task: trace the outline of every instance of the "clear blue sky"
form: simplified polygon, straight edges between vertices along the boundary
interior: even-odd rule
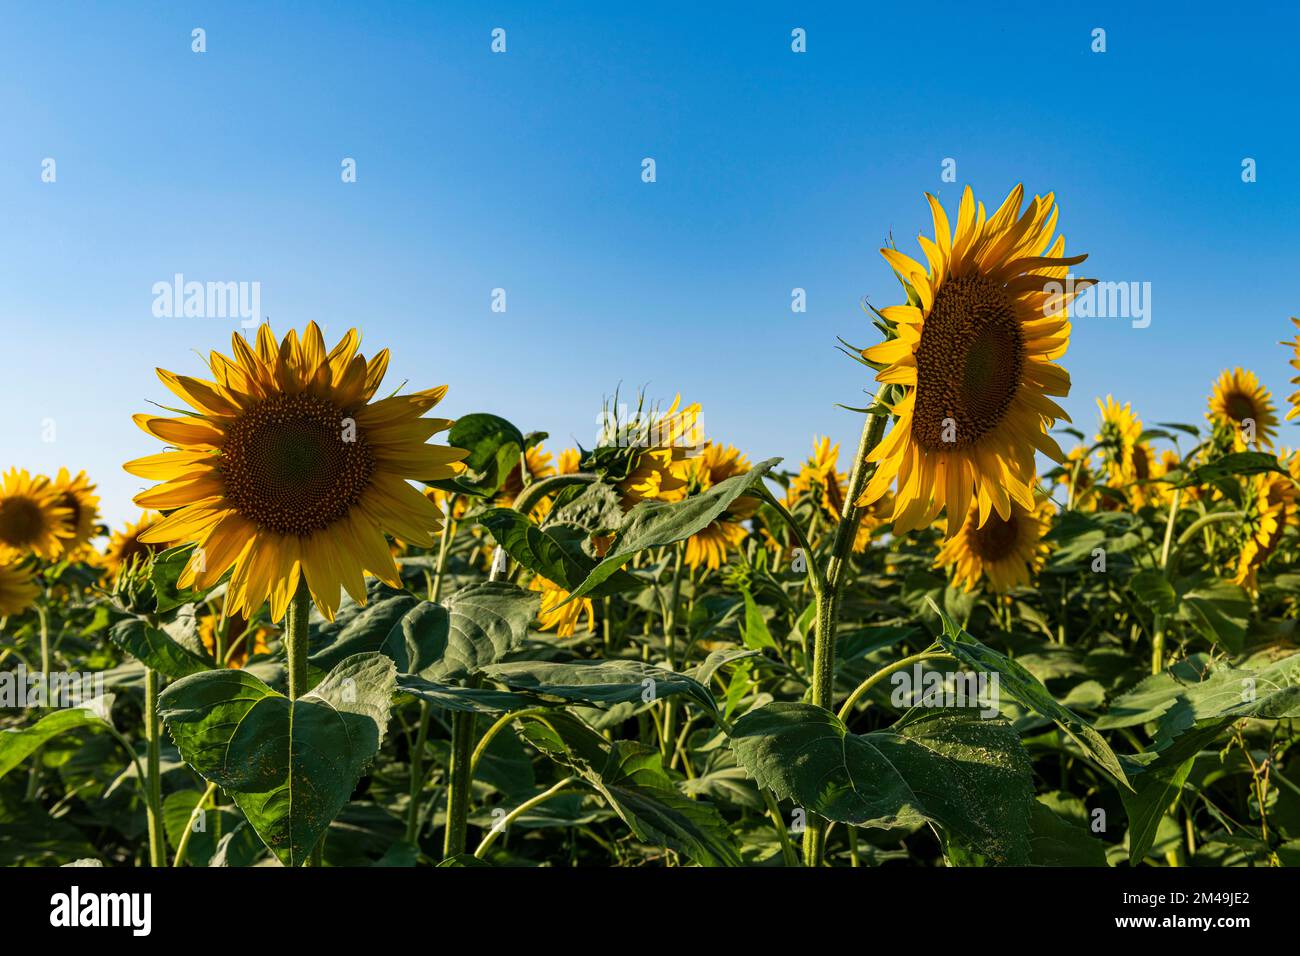
[[[1152,326],[1138,331],[1123,319],[1079,320],[1066,362],[1075,384],[1066,408],[1092,432],[1098,393],[1132,401],[1145,420],[1201,421],[1210,382],[1225,365],[1254,367],[1280,402],[1290,391],[1284,339],[1299,308],[1300,135],[1294,92],[1298,15],[1281,4],[1142,12],[1123,4],[865,5],[647,4],[612,12],[607,4],[164,3],[6,4],[0,14],[0,398],[0,465],[90,470],[113,520],[131,515],[139,484],[119,464],[157,448],[129,419],[167,396],[152,369],[201,370],[193,351],[227,347],[234,320],[153,317],[151,285],[179,273],[199,281],[257,281],[276,332],[316,319],[332,338],[358,323],[369,350],[392,346],[391,382],[450,385],[447,414],[489,410],[552,436],[550,447],[592,439],[602,397],[618,387],[702,402],[707,431],[757,457],[803,458],[815,432],[854,445],[860,420],[834,403],[862,404],[865,370],[834,351],[835,335],[866,345],[875,336],[858,301],[895,302],[897,286],[877,250],[890,230],[908,252],[930,220],[921,193],[935,190],[951,208],[965,182],[994,204],[1019,180],[1029,192],[1057,191],[1068,251],[1089,251],[1088,275],[1152,284]],[[808,313],[791,313],[790,290],[807,289]],[[340,182],[342,158],[357,159],[358,183]],[[492,28],[507,29],[507,54],[490,52]],[[807,29],[807,54],[790,52],[792,28]],[[1258,183],[1241,182],[1242,157],[1257,159]],[[957,159],[957,185],[939,180],[944,157]],[[1107,53],[1090,52],[1092,28],[1107,29]],[[490,311],[492,288],[507,289],[507,313]],[[191,53],[192,28],[207,30],[207,53]],[[642,157],[656,159],[658,182],[641,182]],[[57,183],[40,182],[43,158],[57,160]],[[42,420],[55,420],[56,442],[42,443]]]

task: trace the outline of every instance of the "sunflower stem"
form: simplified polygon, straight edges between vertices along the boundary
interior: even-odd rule
[[[290,700],[296,700],[307,690],[308,626],[309,613],[311,601],[310,593],[305,580],[301,580],[288,608],[285,629],[289,695]]]
[[[829,711],[833,708],[835,649],[834,644],[844,570],[850,558],[863,510],[857,504],[874,469],[867,457],[881,439],[887,418],[885,414],[870,414],[864,421],[860,442],[851,471],[841,519],[836,527],[821,594],[816,599],[817,613],[812,681],[812,703]],[[825,845],[826,823],[821,817],[810,813],[804,834],[803,847],[805,865],[811,867],[822,866]]]
[[[146,668],[144,724],[147,748],[146,771],[148,784],[146,805],[149,840],[150,867],[166,867],[161,794],[160,726],[157,708],[160,681],[158,672],[151,668]]]

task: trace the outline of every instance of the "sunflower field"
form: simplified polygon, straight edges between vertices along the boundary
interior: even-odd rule
[[[161,370],[160,411],[134,416],[158,450],[123,466],[141,481],[139,521],[114,529],[101,524],[95,477],[71,466],[51,477],[5,461],[0,487],[0,855],[4,866],[203,867],[977,867],[1300,866],[1300,654],[1296,631],[1300,554],[1300,457],[1280,444],[1281,419],[1300,415],[1300,391],[1282,409],[1249,369],[1231,368],[1186,401],[1203,419],[1149,423],[1121,395],[1098,398],[1095,420],[1070,422],[1057,400],[1070,393],[1071,301],[1089,287],[1058,230],[1056,199],[1015,190],[989,209],[967,189],[954,209],[929,196],[916,258],[891,244],[881,253],[900,284],[895,303],[868,311],[842,344],[870,394],[856,448],[811,435],[809,446],[763,462],[701,428],[698,404],[609,401],[594,447],[562,447],[506,410],[436,418],[448,384],[412,391],[383,386],[390,352],[363,354],[358,330],[328,342],[318,327],[233,335],[229,354],[209,353],[202,378]],[[1276,350],[1300,370],[1300,338]],[[166,346],[158,360],[184,360],[184,346]]]

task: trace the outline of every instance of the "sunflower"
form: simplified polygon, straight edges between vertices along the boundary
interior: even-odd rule
[[[59,492],[45,476],[32,476],[27,470],[14,467],[4,473],[0,480],[0,549],[9,549],[22,553],[31,553],[48,560],[54,560],[70,543],[74,534],[71,524],[72,514],[69,508],[61,503]]]
[[[197,542],[203,561],[188,563],[177,584],[207,588],[233,567],[229,593],[231,612],[251,617],[269,597],[273,621],[281,619],[302,578],[321,613],[331,620],[339,606],[341,587],[359,604],[365,603],[365,572],[399,588],[400,577],[384,533],[416,546],[431,547],[442,523],[437,507],[407,481],[452,478],[467,451],[425,443],[453,422],[421,417],[445,396],[446,386],[372,401],[386,370],[390,354],[384,349],[368,362],[356,352],[360,339],[354,328],[328,353],[319,327],[313,321],[300,337],[292,329],[278,345],[268,325],[260,326],[254,351],[237,332],[232,338],[234,360],[213,351],[209,364],[215,382],[158,371],[163,383],[197,410],[193,415],[176,418],[136,415],[138,426],[177,449],[126,463],[129,473],[164,482],[134,498],[142,508],[176,509],[140,537],[144,543]]]
[[[65,549],[70,552],[82,547],[95,535],[99,498],[94,493],[97,486],[90,484],[84,471],[78,473],[74,479],[67,468],[61,468],[54,481],[54,488],[59,494],[59,504],[70,511],[69,524],[73,536],[65,543]]]
[[[838,520],[842,514],[847,485],[847,475],[837,469],[839,444],[832,444],[829,437],[814,438],[813,453],[803,464],[788,488],[785,503],[788,507],[793,507],[800,501],[810,496],[814,497],[825,514],[833,520]]]
[[[142,561],[162,550],[162,546],[146,544],[140,540],[141,535],[153,528],[163,519],[159,512],[143,511],[136,523],[128,523],[120,530],[112,532],[106,553],[101,557],[101,562],[114,578],[134,561]]]
[[[1250,444],[1257,448],[1272,448],[1278,420],[1269,392],[1259,382],[1254,372],[1239,367],[1230,371],[1225,369],[1216,382],[1208,403],[1207,419],[1219,430],[1231,432],[1233,450],[1244,451]],[[1251,433],[1252,439],[1248,441],[1243,433]]]
[[[273,629],[263,626],[250,626],[245,618],[238,613],[226,617],[226,659],[218,664],[233,669],[241,669],[253,657],[271,652],[268,639]],[[199,635],[205,649],[215,657],[216,649],[216,630],[222,615],[213,614],[202,618],[199,623]]]
[[[759,504],[758,499],[743,495],[731,504],[729,509],[703,529],[690,537],[687,542],[683,561],[691,570],[703,566],[716,571],[726,562],[728,550],[739,546],[749,534],[742,523],[752,517]],[[699,455],[689,460],[689,467],[686,471],[689,496],[705,492],[723,480],[750,471],[748,459],[732,446],[724,446],[710,442],[706,444]]]
[[[582,454],[576,449],[565,449],[558,457],[556,469],[557,473],[563,475],[579,473]]]
[[[40,589],[34,580],[33,571],[23,556],[16,551],[0,548],[0,619],[21,613],[34,604],[40,593]]]
[[[1288,525],[1296,525],[1298,516],[1296,482],[1300,477],[1300,455],[1285,453],[1279,460],[1282,465],[1289,465],[1290,474],[1266,473],[1255,475],[1251,480],[1247,491],[1243,527],[1245,539],[1238,557],[1234,582],[1253,594],[1258,592],[1257,572],[1279,545]]]
[[[636,416],[630,423],[617,427],[618,434],[602,436],[602,443],[613,439],[631,446],[634,450],[632,463],[625,477],[616,483],[622,495],[622,505],[625,510],[644,500],[676,501],[685,497],[686,483],[684,475],[689,451],[702,442],[699,432],[700,405],[694,404],[681,408],[679,394],[663,415]]]
[[[1149,442],[1142,441],[1143,424],[1127,403],[1121,406],[1110,394],[1104,401],[1096,399],[1101,415],[1101,425],[1095,439],[1104,444],[1098,454],[1105,466],[1110,486],[1123,490],[1133,507],[1138,508],[1158,497],[1149,481],[1157,475],[1157,461],[1155,451]]]
[[[1080,510],[1087,510],[1094,500],[1095,478],[1089,462],[1089,449],[1083,445],[1078,445],[1071,450],[1062,466],[1057,482],[1066,488],[1069,496],[1070,507]]]
[[[861,501],[868,504],[882,497],[891,485],[898,487],[892,517],[897,533],[925,527],[946,508],[949,516],[965,516],[974,500],[980,526],[994,513],[1010,521],[1013,501],[1034,512],[1035,451],[1061,462],[1065,456],[1046,430],[1067,414],[1049,397],[1069,394],[1070,376],[1053,361],[1063,355],[1069,344],[1068,304],[1091,280],[1064,281],[1069,268],[1087,256],[1063,257],[1064,237],[1054,237],[1057,215],[1053,196],[1035,197],[1022,215],[1023,188],[1018,184],[990,219],[968,188],[963,192],[954,233],[938,200],[927,193],[937,238],[919,237],[927,266],[890,248],[880,251],[909,288],[909,304],[888,307],[880,313],[896,336],[863,352],[864,359],[881,369],[875,379],[903,390],[891,408],[896,419],[891,431],[867,456],[878,464]],[[955,534],[963,523],[949,520],[949,534]]]
[[[1300,371],[1300,333],[1294,340],[1280,343],[1291,348],[1293,352],[1293,356],[1289,363],[1295,370]],[[1288,401],[1292,406],[1285,416],[1288,421],[1300,414],[1300,389],[1289,397]],[[1300,375],[1289,380],[1292,385],[1300,386]],[[1300,330],[1300,318],[1292,317],[1291,321]]]
[[[970,503],[966,519],[955,533],[944,542],[935,561],[935,567],[950,567],[954,569],[953,583],[973,592],[983,578],[991,591],[1001,593],[1029,584],[1032,578],[1043,566],[1048,549],[1042,540],[1048,529],[1053,508],[1050,499],[1044,499],[1028,512],[1015,503],[1007,519],[994,512],[981,524],[977,502]]]
[[[587,618],[587,630],[593,630],[595,625],[593,600],[585,597],[566,604],[570,593],[551,581],[539,575],[534,575],[529,584],[529,589],[542,595],[537,616],[540,630],[555,630],[558,637],[570,637],[574,635],[578,624],[584,612]]]

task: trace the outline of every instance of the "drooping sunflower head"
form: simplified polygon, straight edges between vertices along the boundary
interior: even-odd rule
[[[1064,257],[1064,237],[1055,236],[1057,212],[1053,196],[1034,197],[1022,214],[1023,188],[1017,185],[991,218],[966,188],[953,231],[939,201],[928,194],[936,238],[919,237],[925,265],[891,248],[881,251],[908,289],[908,303],[880,311],[895,336],[862,352],[865,359],[880,369],[876,381],[901,387],[903,394],[894,404],[895,426],[868,456],[878,465],[862,499],[865,504],[880,498],[892,484],[897,487],[893,521],[898,533],[927,526],[946,508],[950,535],[958,532],[973,500],[980,525],[993,513],[1010,521],[1013,501],[1029,512],[1035,509],[1033,486],[1037,450],[1060,462],[1065,457],[1047,431],[1057,419],[1069,418],[1050,397],[1069,394],[1070,376],[1054,362],[1066,352],[1070,334],[1068,303],[1092,281],[1067,278],[1068,268],[1087,256]]]
[[[1014,504],[1007,518],[995,513],[981,524],[976,503],[971,504],[966,519],[955,533],[944,542],[935,561],[935,567],[952,568],[954,584],[973,592],[984,580],[988,589],[1002,594],[1015,587],[1028,585],[1044,564],[1048,550],[1042,539],[1049,528],[1053,507],[1050,499],[1044,499],[1028,511]]]
[[[195,410],[177,419],[137,414],[136,424],[175,449],[126,463],[129,473],[164,482],[134,498],[143,507],[170,511],[166,518],[140,536],[146,544],[195,542],[199,548],[179,579],[179,586],[207,588],[233,567],[228,599],[232,610],[251,618],[268,598],[273,620],[279,620],[302,579],[322,613],[332,620],[344,589],[359,604],[366,600],[364,577],[368,572],[397,587],[401,582],[384,534],[420,547],[431,547],[442,523],[437,507],[408,482],[450,478],[459,472],[464,450],[426,443],[452,421],[422,416],[445,396],[446,386],[373,400],[388,367],[387,349],[368,361],[357,352],[360,336],[352,329],[328,352],[318,325],[310,323],[300,338],[293,329],[278,343],[267,325],[260,326],[254,348],[237,333],[232,337],[233,359],[213,351],[209,361],[212,381],[158,371],[163,383]]]
[[[534,575],[529,584],[529,589],[542,595],[537,616],[539,628],[543,630],[555,630],[558,637],[571,637],[576,633],[577,627],[584,613],[587,619],[586,630],[594,630],[595,624],[593,600],[584,597],[566,604],[570,592],[540,575]]]
[[[33,605],[40,593],[29,559],[16,551],[0,547],[0,618],[19,615]]]
[[[682,407],[679,394],[668,410],[661,413],[643,405],[627,420],[607,414],[595,456],[603,461],[611,479],[622,495],[622,505],[626,509],[646,500],[675,501],[685,497],[687,486],[685,475],[689,456],[704,443],[700,420],[700,405],[694,404]]]
[[[32,476],[27,470],[14,467],[0,476],[0,549],[8,549],[21,553],[31,553],[48,560],[54,560],[69,547],[74,535],[71,510],[61,503],[61,494],[45,476]]]
[[[1244,502],[1243,539],[1233,582],[1253,593],[1258,591],[1258,571],[1277,549],[1287,528],[1297,524],[1300,514],[1297,504],[1296,474],[1300,469],[1300,456],[1284,452],[1279,459],[1280,464],[1289,468],[1289,474],[1265,473],[1256,475],[1250,480]]]
[[[73,535],[64,543],[68,552],[82,547],[95,535],[99,498],[95,493],[96,487],[90,483],[84,471],[73,477],[67,468],[60,468],[53,484],[59,495],[59,504],[69,510],[69,525]]]
[[[1224,370],[1216,382],[1209,400],[1209,410],[1206,417],[1219,432],[1230,433],[1234,450],[1243,451],[1249,448],[1272,448],[1278,420],[1270,394],[1259,382],[1254,372],[1239,367],[1232,370]]]

